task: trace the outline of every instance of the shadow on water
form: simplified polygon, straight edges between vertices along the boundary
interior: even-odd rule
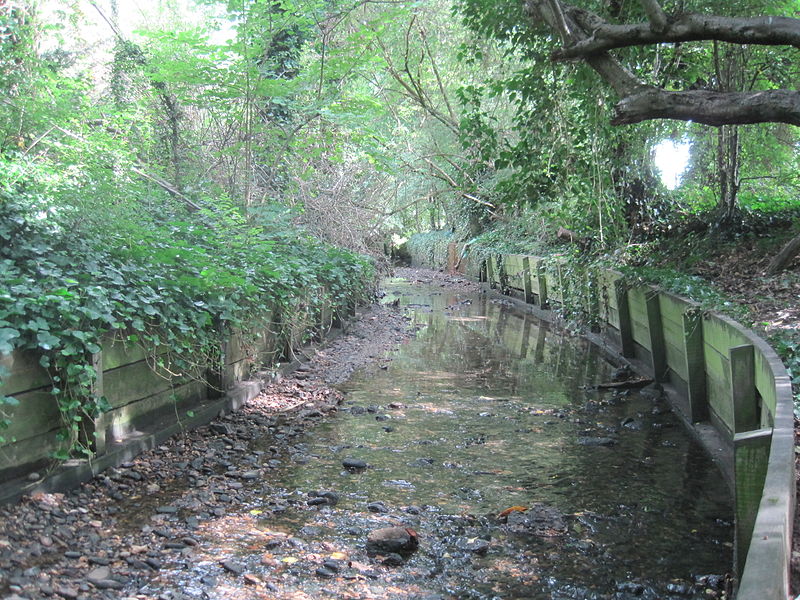
[[[387,302],[399,298],[420,328],[416,339],[402,347],[388,369],[358,376],[346,385],[347,399],[339,414],[302,435],[269,482],[271,488],[239,511],[200,529],[203,551],[208,553],[207,573],[216,568],[222,543],[251,575],[250,588],[235,579],[201,577],[204,568],[172,571],[164,577],[196,597],[343,598],[543,598],[721,598],[720,582],[732,563],[732,507],[728,489],[713,463],[651,390],[613,395],[591,391],[592,384],[608,380],[612,369],[596,349],[490,297],[417,288],[396,280],[387,284]],[[368,532],[386,526],[410,527],[419,535],[420,549],[407,558],[366,555],[365,542]],[[352,473],[342,467],[344,459],[363,459],[369,467]],[[265,585],[266,595],[254,596],[246,590]]]

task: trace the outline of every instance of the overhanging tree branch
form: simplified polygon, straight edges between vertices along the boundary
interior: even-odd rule
[[[663,30],[654,30],[651,23],[626,24],[620,25],[593,20],[595,26],[587,37],[571,45],[553,51],[550,57],[556,60],[566,60],[582,58],[615,49],[640,45],[714,40],[737,44],[778,46],[785,45],[800,48],[800,19],[784,17],[735,18],[692,14],[685,14],[669,20]],[[589,16],[587,11],[570,6],[567,11],[575,18],[581,16],[585,19]]]
[[[628,124],[655,119],[672,119],[696,122],[714,126],[775,122],[800,126],[800,92],[783,89],[743,92],[730,92],[702,90],[668,91],[662,88],[645,84],[610,54],[610,50],[631,46],[706,40],[720,41],[737,44],[786,45],[800,48],[800,19],[785,17],[736,18],[690,14],[671,16],[665,14],[657,0],[640,0],[649,19],[646,23],[616,25],[607,22],[595,13],[555,0],[526,0],[526,12],[533,20],[544,23],[562,39],[563,47],[551,53],[553,60],[583,59],[621,98],[614,108],[613,124]]]

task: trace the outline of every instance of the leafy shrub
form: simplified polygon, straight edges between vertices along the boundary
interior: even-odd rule
[[[185,377],[218,364],[221,340],[232,330],[262,329],[279,315],[281,333],[288,337],[294,319],[316,316],[326,302],[338,311],[355,298],[369,294],[375,273],[370,260],[313,239],[287,222],[253,223],[224,203],[191,213],[162,193],[160,211],[148,211],[143,203],[132,197],[127,208],[106,207],[92,216],[83,213],[45,185],[35,167],[6,161],[4,170],[21,169],[14,184],[0,189],[0,355],[19,349],[36,351],[53,380],[52,391],[65,423],[63,435],[72,442],[72,452],[90,452],[80,442],[83,424],[108,408],[108,401],[91,393],[96,374],[92,366],[92,354],[100,351],[102,338],[110,333],[124,341],[141,345],[154,360],[153,367],[172,376]],[[9,424],[1,406],[17,404],[13,398],[0,397],[0,428]]]

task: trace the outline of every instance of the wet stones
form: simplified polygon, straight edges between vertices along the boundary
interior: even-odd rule
[[[366,546],[367,553],[371,555],[388,555],[393,553],[402,556],[408,556],[418,549],[419,545],[419,538],[416,532],[412,528],[396,527],[387,527],[372,531],[368,534]]]

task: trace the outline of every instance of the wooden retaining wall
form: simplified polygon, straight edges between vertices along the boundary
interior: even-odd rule
[[[793,517],[795,506],[793,404],[790,378],[778,356],[761,338],[727,317],[703,310],[695,303],[648,285],[627,286],[620,273],[602,268],[579,277],[567,273],[565,259],[499,253],[483,259],[471,259],[462,245],[452,244],[451,256],[462,256],[460,270],[498,290],[544,309],[566,303],[578,293],[594,305],[605,340],[642,370],[647,372],[668,389],[677,412],[698,429],[711,425],[728,445],[727,452],[732,464],[736,517],[736,570],[739,575],[738,600],[784,600],[788,598]],[[446,266],[453,272],[452,260]]]
[[[121,333],[107,336],[92,361],[98,375],[93,392],[108,399],[111,409],[93,419],[83,418],[82,442],[94,453],[85,470],[89,475],[114,461],[105,459],[125,446],[146,439],[148,444],[184,427],[196,426],[214,417],[224,403],[235,408],[260,391],[260,382],[248,382],[252,371],[268,367],[287,353],[287,346],[299,347],[311,333],[329,330],[340,317],[354,313],[355,301],[341,307],[326,306],[320,311],[311,312],[291,324],[265,323],[262,329],[246,332],[230,332],[220,337],[222,359],[219,365],[201,365],[193,372],[176,374],[176,367],[158,367],[159,362],[169,366],[169,356],[166,349],[157,355],[149,354],[137,344],[124,341],[127,336]],[[4,417],[11,421],[10,428],[0,431],[6,442],[0,446],[0,500],[10,500],[19,495],[10,491],[11,487],[24,488],[25,477],[36,470],[40,476],[49,474],[57,463],[52,457],[57,450],[67,450],[68,443],[61,438],[62,422],[50,375],[39,363],[39,354],[26,351],[16,351],[9,355],[0,355],[0,365],[7,373],[0,388],[0,395],[12,396],[19,401],[19,405],[2,407]],[[33,489],[39,484],[33,480],[28,487]]]

